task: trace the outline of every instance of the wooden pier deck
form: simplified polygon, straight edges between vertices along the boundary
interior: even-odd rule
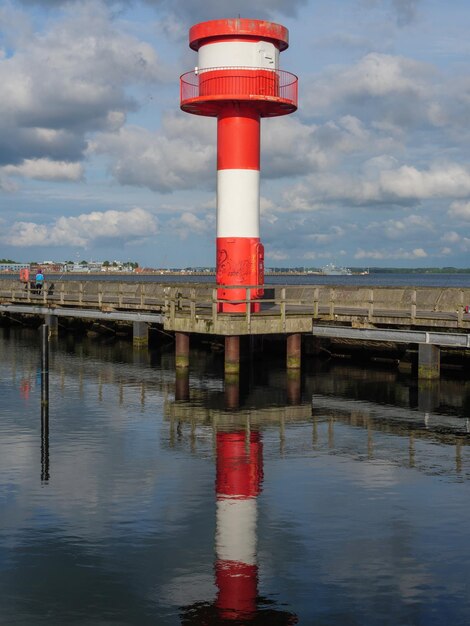
[[[245,313],[220,313],[216,286],[206,283],[169,285],[165,283],[112,281],[66,281],[46,284],[40,294],[17,281],[0,280],[0,312],[34,312],[38,311],[78,317],[107,316],[111,319],[146,320],[162,324],[167,331],[226,335],[308,333],[317,325],[349,327],[353,329],[394,328],[436,329],[464,332],[470,330],[470,314],[466,311],[470,303],[470,288],[357,287],[353,286],[286,286],[266,287],[260,313],[252,313],[248,304]],[[249,299],[250,288],[246,288],[247,303]]]
[[[157,325],[166,331],[174,332],[176,337],[177,367],[187,367],[189,363],[189,335],[194,334],[225,336],[226,372],[232,367],[228,361],[232,359],[238,372],[239,337],[249,335],[285,335],[287,339],[287,368],[300,368],[301,337],[306,335],[332,339],[418,344],[420,376],[435,377],[439,375],[439,346],[470,350],[470,288],[357,287],[352,285],[336,286],[314,285],[266,286],[259,312],[251,312],[250,291],[254,286],[246,287],[245,311],[238,313],[222,313],[216,286],[212,284],[140,282],[84,280],[68,280],[46,284],[40,293],[18,281],[0,279],[0,313],[5,316],[26,315],[41,315],[57,328],[58,317],[69,317],[133,322],[134,345],[147,345],[149,325]]]

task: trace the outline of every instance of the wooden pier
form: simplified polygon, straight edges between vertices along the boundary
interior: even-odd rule
[[[286,365],[288,369],[299,369],[301,360],[301,336],[415,344],[419,345],[419,375],[424,378],[439,377],[439,348],[444,346],[456,349],[470,350],[470,288],[359,287],[350,285],[338,286],[314,285],[266,286],[260,312],[253,313],[250,298],[252,286],[245,286],[245,313],[222,313],[216,286],[206,283],[169,284],[154,282],[139,282],[84,280],[67,280],[46,283],[40,292],[16,280],[0,280],[0,313],[5,316],[24,315],[44,315],[55,333],[58,318],[65,317],[126,321],[133,323],[135,345],[147,345],[148,324],[157,325],[166,331],[176,333],[177,367],[187,367],[189,363],[189,346],[191,334],[219,335],[226,338],[226,372],[236,373],[239,359],[239,337],[246,335],[286,335]]]

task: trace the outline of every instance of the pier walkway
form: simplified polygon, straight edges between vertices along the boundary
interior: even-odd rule
[[[50,323],[60,317],[70,317],[133,322],[135,343],[146,343],[148,324],[160,325],[164,330],[176,333],[177,353],[184,354],[189,350],[189,335],[193,333],[225,336],[227,349],[238,359],[236,342],[242,335],[287,335],[290,367],[300,367],[300,339],[301,335],[368,341],[388,341],[419,344],[424,356],[421,360],[435,372],[439,345],[470,350],[470,288],[321,286],[266,286],[260,312],[253,313],[249,291],[255,286],[246,286],[246,311],[242,313],[221,313],[216,286],[206,283],[189,283],[171,284],[147,282],[104,281],[92,280],[49,282],[38,294],[31,286],[10,280],[0,280],[0,313],[4,315],[30,314],[47,316]],[[179,362],[185,366],[184,358]]]

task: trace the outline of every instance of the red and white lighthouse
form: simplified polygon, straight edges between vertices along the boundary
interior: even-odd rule
[[[245,300],[247,287],[254,286],[249,291],[250,300],[255,300],[263,295],[264,273],[264,250],[260,240],[260,118],[289,114],[297,109],[297,76],[279,69],[279,56],[288,46],[288,31],[284,26],[270,22],[240,18],[207,21],[192,26],[189,33],[189,46],[198,53],[197,68],[181,76],[181,109],[189,113],[217,117],[217,204],[216,277],[219,299],[225,300],[221,307],[221,311],[230,312],[245,311],[247,306],[239,300]],[[250,305],[253,311],[259,310],[259,303]]]

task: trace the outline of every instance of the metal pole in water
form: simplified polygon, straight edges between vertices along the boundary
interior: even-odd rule
[[[47,324],[43,324],[40,328],[41,336],[41,406],[47,406],[49,403],[49,327]]]
[[[49,464],[49,425],[48,404],[41,404],[41,482],[46,482],[50,479]]]

